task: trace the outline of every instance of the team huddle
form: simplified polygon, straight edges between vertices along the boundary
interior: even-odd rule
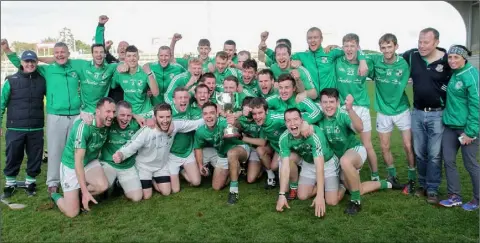
[[[203,180],[210,179],[213,190],[221,190],[229,186],[227,204],[239,203],[239,178],[245,176],[247,183],[256,183],[266,172],[265,189],[279,188],[276,210],[282,212],[290,200],[312,200],[316,217],[324,217],[327,205],[335,206],[348,194],[350,200],[344,212],[352,216],[362,210],[361,196],[369,192],[392,189],[401,191],[406,195],[427,196],[428,203],[438,203],[439,178],[433,176],[440,167],[437,157],[442,155],[432,145],[441,141],[447,174],[449,198],[439,203],[447,207],[461,205],[459,181],[455,166],[455,156],[460,146],[466,157],[464,162],[474,184],[474,200],[462,206],[467,210],[478,209],[479,165],[475,158],[478,148],[478,71],[466,61],[469,52],[464,46],[454,45],[448,51],[437,47],[439,32],[430,27],[420,32],[419,47],[397,55],[398,43],[395,35],[388,33],[378,39],[380,54],[364,54],[361,50],[359,36],[352,33],[343,36],[341,47],[334,45],[322,47],[322,31],[314,26],[307,31],[308,51],[293,53],[289,39],[279,39],[273,49],[267,48],[268,31],[261,33],[258,59],[268,67],[261,70],[248,51],[237,52],[235,42],[229,39],[213,58],[209,56],[211,49],[209,40],[201,39],[198,43],[198,57],[174,58],[175,45],[183,36],[175,34],[170,45],[158,48],[158,61],[139,66],[139,49],[123,41],[118,44],[118,59],[110,54],[111,41],[105,42],[104,33],[108,17],[101,15],[96,31],[91,60],[70,59],[67,45],[61,42],[55,44],[53,57],[39,57],[32,51],[25,51],[20,58],[10,49],[6,40],[2,40],[2,50],[20,72],[8,77],[2,89],[2,115],[7,108],[7,161],[5,169],[6,184],[3,197],[11,197],[17,186],[16,181],[25,148],[28,156],[26,190],[29,195],[35,195],[43,148],[43,98],[46,97],[48,162],[47,181],[49,195],[53,202],[67,217],[76,217],[81,210],[90,210],[89,205],[113,187],[123,191],[125,197],[133,201],[148,200],[156,190],[164,196],[179,192],[182,178],[191,186],[199,186]],[[370,100],[366,86],[367,77],[375,82],[376,129],[381,143],[382,155],[387,167],[387,179],[381,179],[377,166],[377,156],[371,140]],[[395,125],[401,131],[408,171],[408,182],[400,184],[390,149],[390,137]],[[424,142],[417,142],[416,134],[412,135],[415,119],[414,112],[422,112],[425,117],[440,112],[440,122],[445,134],[427,130]],[[411,77],[414,85],[414,107],[412,112],[405,90]],[[372,180],[361,182],[359,173],[367,159]],[[427,74],[435,90],[418,88]],[[425,66],[435,67],[428,73]],[[453,134],[446,137],[447,130]]]

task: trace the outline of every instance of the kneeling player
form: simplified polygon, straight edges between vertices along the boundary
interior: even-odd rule
[[[115,102],[110,98],[106,97],[101,99],[97,102],[95,116],[91,125],[86,124],[82,119],[77,119],[74,123],[66,144],[62,157],[60,171],[60,177],[62,189],[64,193],[64,198],[58,193],[52,193],[51,196],[58,207],[66,216],[71,217],[77,216],[80,210],[79,193],[79,188],[81,191],[81,201],[84,209],[88,211],[90,210],[88,205],[90,201],[97,203],[93,196],[103,193],[108,187],[107,179],[97,157],[107,138],[108,128],[111,124],[114,117],[115,109]]]
[[[326,88],[320,93],[321,104],[325,117],[319,123],[319,127],[324,132],[329,143],[335,154],[340,157],[341,172],[342,174],[340,177],[351,194],[350,202],[345,211],[348,214],[353,215],[361,210],[361,200],[360,195],[380,189],[392,188],[392,184],[385,180],[377,181],[370,181],[361,183],[359,172],[363,165],[367,157],[367,153],[365,148],[355,136],[356,131],[363,131],[363,125],[362,121],[352,108],[354,98],[350,95],[347,96],[345,102],[345,111],[339,108],[339,94],[337,89],[333,88]]]
[[[141,200],[143,196],[142,189],[139,176],[135,167],[135,157],[133,156],[119,163],[115,163],[112,159],[113,154],[130,140],[132,137],[140,128],[139,124],[135,120],[131,121],[133,117],[132,112],[132,107],[127,101],[119,101],[117,105],[117,114],[108,134],[107,141],[103,147],[99,159],[108,180],[109,187],[113,185],[115,179],[118,179],[126,197],[131,200],[136,202]]]
[[[229,174],[229,165],[241,163],[247,160],[249,153],[249,147],[237,138],[224,138],[224,130],[227,126],[227,121],[223,118],[218,116],[217,105],[210,102],[208,102],[203,105],[203,117],[205,124],[196,131],[194,142],[195,156],[202,175],[206,175],[206,171],[204,167],[204,148],[213,147],[217,153],[218,157],[214,166],[215,168],[213,176],[212,184],[213,190],[219,190],[223,188]],[[231,178],[230,187],[230,193],[228,199],[228,204],[235,204],[238,199],[238,166],[234,169],[235,171],[236,177]]]
[[[138,171],[143,190],[143,199],[149,199],[152,195],[152,186],[159,192],[164,195],[168,195],[171,193],[170,176],[168,169],[168,162],[169,152],[173,142],[176,132],[185,133],[197,129],[199,125],[203,124],[203,120],[189,121],[172,121],[172,110],[169,104],[163,103],[154,107],[155,124],[155,128],[143,127],[134,135],[130,141],[121,148],[112,156],[115,163],[119,163],[138,152],[136,159],[136,167]]]
[[[313,205],[315,205],[315,215],[321,218],[325,213],[325,202],[329,205],[336,205],[338,201],[339,178],[338,174],[339,170],[339,164],[338,159],[330,148],[326,139],[323,133],[317,126],[313,126],[314,132],[310,136],[304,137],[301,133],[301,127],[304,122],[300,110],[296,108],[290,108],[284,113],[287,130],[282,135],[279,142],[281,153],[282,162],[280,166],[280,188],[279,197],[277,203],[277,211],[283,211],[283,206],[289,207],[285,195],[288,186],[288,182],[290,175],[290,167],[300,165],[302,169],[301,170],[298,188],[298,199],[305,200],[316,195]],[[292,150],[298,156],[293,156]]]

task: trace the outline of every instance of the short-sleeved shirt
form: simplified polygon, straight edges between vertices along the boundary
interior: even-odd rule
[[[347,150],[355,147],[361,145],[360,141],[356,137],[355,132],[352,127],[352,123],[348,113],[338,107],[335,115],[331,117],[325,117],[320,121],[318,125],[321,130],[325,135],[328,141],[330,146],[339,159]]]
[[[193,149],[193,145],[194,135],[195,131],[185,133],[177,133],[174,138],[170,152],[174,155],[181,158],[186,158],[192,153]],[[183,112],[178,111],[174,104],[171,104],[172,110],[173,120],[196,120],[191,117],[190,107],[187,107],[187,110]]]
[[[305,88],[305,90],[316,89],[313,79],[309,72],[305,67],[301,66],[296,69],[290,68],[285,69],[281,69],[278,64],[273,64],[271,67],[271,71],[273,72],[275,80],[278,81],[279,76],[283,74],[288,74],[293,70],[298,70],[300,77],[301,80]],[[319,92],[317,89],[317,93]]]
[[[280,137],[286,129],[283,112],[268,111],[266,117],[264,124],[261,127],[260,134],[260,138],[266,139],[275,152],[280,153],[279,142]]]
[[[323,117],[323,113],[319,105],[311,100],[311,99],[307,97],[297,104],[296,99],[296,95],[294,95],[284,102],[279,96],[267,100],[267,103],[270,110],[274,110],[276,112],[284,112],[288,109],[292,108],[296,108],[300,110],[302,114],[304,120],[311,124],[317,123]]]
[[[354,97],[354,101],[353,105],[360,106],[368,108],[370,107],[370,100],[368,94],[368,92],[365,81],[366,83],[367,76],[362,76],[358,75],[358,70],[359,64],[353,64],[348,61],[344,56],[336,60],[335,68],[336,74],[337,79],[336,86],[339,92],[339,98],[341,105],[344,105],[347,95],[350,94]],[[367,60],[367,64],[370,72],[373,70],[373,66],[371,60]]]
[[[227,154],[230,149],[238,145],[244,144],[242,141],[236,138],[223,138],[224,134],[224,130],[227,126],[227,122],[225,118],[219,117],[214,128],[212,130],[205,124],[201,126],[196,130],[194,138],[194,149],[201,149],[207,147],[213,147],[217,151],[219,158],[227,158]]]
[[[84,166],[95,159],[97,159],[102,148],[107,139],[108,132],[108,128],[104,127],[100,128],[96,126],[95,118],[94,117],[92,125],[88,125],[81,119],[77,119],[74,123],[71,130],[61,158],[61,163],[67,167],[71,169],[75,169],[75,149],[86,149],[83,163]]]
[[[302,136],[300,138],[296,138],[287,130],[281,135],[279,143],[280,145],[280,156],[283,158],[289,157],[292,151],[299,155],[305,162],[309,163],[314,164],[314,158],[320,156],[324,156],[324,161],[328,161],[333,157],[334,153],[330,148],[324,134],[323,133],[318,126],[314,126],[314,133],[310,136],[306,138]]]
[[[132,105],[132,112],[137,115],[147,113],[153,109],[151,102],[147,95],[147,90],[149,86],[149,78],[147,74],[138,66],[135,74],[125,73],[115,73],[112,84],[112,88],[119,86],[124,90],[124,100],[128,102]]]

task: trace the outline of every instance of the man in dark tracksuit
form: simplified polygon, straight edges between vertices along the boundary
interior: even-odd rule
[[[37,55],[32,51],[26,51],[22,54],[21,61],[21,69],[16,73],[7,77],[2,88],[0,123],[6,108],[7,109],[6,136],[6,164],[4,170],[6,181],[3,198],[8,198],[13,194],[17,185],[16,178],[19,172],[24,156],[25,150],[28,158],[27,163],[25,186],[27,186],[27,193],[30,197],[36,194],[36,181],[35,177],[41,172],[41,167],[44,143],[44,97],[46,94],[46,80],[37,71]]]

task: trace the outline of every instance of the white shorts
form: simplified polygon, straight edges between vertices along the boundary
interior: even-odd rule
[[[183,165],[192,163],[196,163],[194,152],[192,152],[192,153],[187,156],[189,157],[183,158],[179,157],[174,155],[170,153],[169,156],[169,160],[168,164],[169,170],[170,175],[178,175],[180,170],[180,167]]]
[[[354,106],[352,107],[355,112],[360,118],[362,120],[363,126],[363,131],[356,131],[359,132],[368,132],[372,130],[371,123],[371,118],[369,109],[365,107],[361,106]],[[345,110],[345,106],[340,107],[344,110]]]
[[[248,159],[248,161],[255,162],[260,162],[260,159],[257,152],[256,153],[256,149],[252,147],[250,147],[250,151]]]
[[[360,173],[360,171],[364,164],[367,158],[367,152],[365,147],[361,145],[360,145],[350,149],[348,150],[352,150],[356,152],[360,155],[361,159],[361,163],[360,168],[357,169],[357,172]],[[342,174],[340,171],[340,179],[343,180],[344,180],[343,172]]]
[[[72,169],[66,166],[62,163],[61,162],[60,169],[60,179],[61,185],[63,192],[66,192],[75,190],[80,189],[80,187],[76,174],[75,169]],[[101,167],[101,165],[97,159],[96,159],[88,163],[84,168],[85,174],[90,170],[97,167]]]
[[[404,131],[410,129],[411,127],[411,114],[410,110],[407,110],[399,114],[391,116],[382,114],[383,113],[377,112],[376,128],[377,132],[382,133],[388,133],[392,131],[393,131],[394,125],[397,126],[400,131]]]
[[[135,166],[138,171],[139,176],[140,180],[152,180],[153,178],[160,177],[168,177],[170,176],[169,169],[168,165],[160,169],[146,166],[144,165],[140,166],[139,167],[138,162]]]
[[[218,157],[218,159],[217,163],[221,165],[226,165],[226,168],[223,169],[228,169],[228,158],[226,158]],[[245,144],[240,144],[242,145],[236,145],[242,147],[247,153],[247,155],[249,155],[251,150],[250,151],[250,146]],[[240,161],[241,164],[244,161]],[[221,168],[223,168],[222,166]],[[257,156],[258,158],[258,155]],[[248,161],[248,158],[247,159]]]
[[[324,177],[325,183],[324,185],[325,191],[334,191],[338,190],[339,186],[339,172],[340,168],[339,163],[339,159],[334,155],[331,159],[325,162],[324,167]],[[316,165],[302,161],[301,166],[300,178],[298,184],[315,185],[317,180],[316,175]]]
[[[118,169],[113,167],[106,162],[100,162],[108,181],[108,186],[111,187],[115,179],[118,178],[118,180],[125,193],[127,193],[131,191],[140,190],[142,189],[140,180],[137,169],[133,166],[127,169]]]
[[[228,161],[224,160],[220,160],[220,159],[216,150],[212,147],[207,147],[202,149],[203,153],[203,165],[211,164],[213,167],[218,168],[216,167],[223,169],[228,169]]]

